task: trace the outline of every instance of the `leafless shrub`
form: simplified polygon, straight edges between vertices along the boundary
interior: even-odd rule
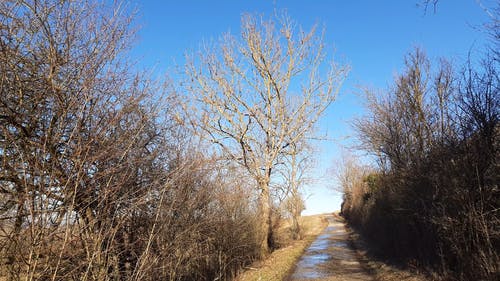
[[[186,155],[178,164],[183,168],[178,170],[169,183],[169,188],[157,199],[158,217],[148,217],[154,221],[155,228],[147,231],[151,233],[147,241],[150,245],[150,250],[141,256],[141,262],[136,265],[143,268],[136,271],[136,280],[228,280],[236,273],[238,269],[252,261],[257,255],[256,223],[257,219],[255,209],[248,199],[251,195],[242,187],[234,187],[237,181],[236,177],[220,172],[215,161],[206,159],[200,154]]]
[[[25,1],[7,0],[0,3],[0,194],[0,279],[20,280],[198,280],[229,279],[238,268],[254,258],[257,247],[255,235],[256,210],[252,199],[256,196],[231,187],[241,175],[225,173],[191,144],[183,128],[174,123],[169,111],[175,106],[173,98],[164,96],[164,90],[153,81],[132,73],[123,54],[134,35],[130,27],[131,19],[123,13],[122,6],[111,7],[91,1]]]
[[[130,75],[120,63],[119,55],[127,46],[131,34],[128,28],[130,19],[92,2],[50,1],[42,2],[3,1],[1,5],[1,81],[2,101],[1,105],[2,143],[2,248],[5,258],[5,266],[9,279],[64,279],[69,278],[107,280],[111,270],[114,275],[120,275],[118,267],[122,257],[114,242],[128,216],[128,210],[135,200],[139,201],[152,185],[160,184],[152,169],[159,154],[159,129],[155,127],[154,120],[156,114],[146,100],[152,89],[143,78]],[[78,245],[79,252],[69,249],[70,245]],[[77,261],[75,267],[67,263]]]
[[[500,238],[498,227],[499,194],[498,187],[498,163],[499,101],[498,97],[499,83],[497,62],[491,58],[484,60],[479,71],[468,64],[460,77],[455,75],[448,63],[442,62],[434,75],[431,71],[430,64],[421,51],[417,51],[407,56],[405,73],[396,79],[395,87],[382,97],[368,93],[368,105],[371,115],[356,124],[365,148],[379,157],[381,168],[373,182],[374,188],[363,193],[367,200],[355,201],[350,198],[350,193],[346,192],[345,213],[384,254],[433,268],[461,280],[496,280],[499,273],[498,245]],[[354,183],[357,179],[348,181]]]

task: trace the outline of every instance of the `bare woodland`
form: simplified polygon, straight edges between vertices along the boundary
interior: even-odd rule
[[[356,157],[347,158],[339,172],[339,181],[344,192],[342,213],[351,225],[359,231],[372,247],[373,255],[426,273],[438,280],[498,280],[500,276],[500,230],[499,149],[500,125],[499,32],[500,5],[488,9],[481,1],[476,1],[490,20],[476,29],[489,35],[490,43],[482,50],[471,49],[468,59],[461,63],[452,63],[445,58],[434,60],[428,58],[422,49],[416,49],[404,58],[405,68],[394,80],[392,86],[384,91],[364,90],[368,114],[354,122],[358,135],[361,149],[371,154],[378,164],[374,167],[363,165]],[[426,10],[432,6],[434,13],[439,12],[439,0],[421,1]]]
[[[25,1],[9,0],[0,2],[0,157],[0,280],[229,280],[244,265],[267,254],[275,245],[272,235],[286,197],[295,206],[292,213],[296,218],[304,207],[299,192],[299,159],[307,158],[307,138],[314,136],[314,124],[333,100],[348,69],[328,61],[330,70],[324,73],[326,58],[321,37],[314,28],[307,32],[300,30],[285,15],[274,22],[248,15],[242,18],[242,36],[226,35],[224,42],[200,57],[194,56],[186,64],[183,82],[176,93],[171,86],[133,71],[127,53],[135,36],[133,22],[124,5],[107,6],[96,1]],[[292,82],[302,87],[300,92],[292,92]],[[288,169],[294,170],[290,177],[283,177]],[[295,237],[299,236],[299,225],[294,227]],[[189,117],[182,122],[180,116]]]
[[[499,143],[499,82],[497,58],[488,56],[478,65],[474,66],[469,62],[462,70],[455,71],[449,62],[442,59],[434,69],[422,50],[417,49],[405,58],[405,71],[395,79],[393,88],[383,93],[365,92],[369,114],[355,122],[359,135],[362,147],[373,154],[378,163],[377,168],[367,168],[355,161],[348,161],[340,175],[344,192],[343,215],[371,242],[377,255],[436,272],[452,280],[494,280],[498,279],[500,262],[498,250],[500,246],[499,211],[500,194],[498,186],[500,172],[498,163]]]
[[[316,123],[336,97],[350,67],[334,61],[323,39],[324,32],[314,27],[305,31],[284,13],[267,18],[253,15],[243,15],[240,34],[226,34],[217,41],[204,45],[198,53],[188,54],[175,80],[152,78],[152,71],[137,71],[128,55],[137,34],[133,16],[126,4],[69,0],[0,0],[0,280],[231,280],[245,267],[286,243],[274,236],[278,225],[286,218],[291,220],[290,239],[300,239],[302,233],[298,218],[305,206],[300,189],[311,179],[308,173],[314,162],[312,140],[317,138]],[[421,269],[430,270],[452,280],[495,280],[499,275],[499,166],[498,161],[499,135],[498,20],[485,29],[491,34],[492,46],[479,64],[471,60],[458,67],[444,59],[435,64],[420,48],[405,57],[406,68],[395,80],[392,88],[383,92],[365,91],[367,116],[355,121],[361,147],[376,158],[376,167],[361,165],[355,157],[345,157],[337,175],[345,196],[341,214],[373,244],[378,254]]]

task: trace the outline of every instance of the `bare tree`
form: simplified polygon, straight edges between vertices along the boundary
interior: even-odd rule
[[[435,115],[436,105],[441,107],[441,115],[445,114],[442,107],[448,102],[445,98],[449,99],[450,75],[449,69],[445,63],[437,79],[433,86],[433,80],[430,74],[430,64],[423,51],[417,49],[405,58],[405,73],[396,79],[394,88],[387,93],[379,94],[366,90],[366,102],[368,109],[374,114],[369,118],[363,118],[355,121],[355,126],[360,134],[360,140],[365,148],[380,157],[382,161],[389,160],[387,168],[400,169],[407,169],[410,165],[418,164],[425,157],[426,149],[432,145],[435,132],[444,129],[445,124],[436,122],[440,117]],[[439,88],[436,96],[432,90],[434,85]]]
[[[381,97],[372,93],[367,96],[369,115],[356,124],[362,143],[382,161],[381,171],[366,180],[368,189],[359,193],[363,200],[356,200],[348,191],[343,205],[347,215],[384,254],[403,259],[415,259],[425,266],[434,267],[443,274],[458,280],[498,280],[498,254],[495,250],[499,242],[498,217],[498,134],[499,130],[498,65],[494,54],[489,54],[478,64],[468,63],[459,76],[454,73],[449,63],[441,61],[435,72],[430,71],[430,62],[419,49],[406,58],[406,68],[403,74],[395,79],[394,87]],[[347,183],[357,182],[346,177]]]
[[[290,215],[292,220],[291,233],[293,239],[301,239],[301,230],[299,220],[301,213],[305,208],[305,204],[302,192],[301,192],[305,185],[312,182],[313,180],[310,176],[310,171],[314,164],[313,154],[313,150],[311,146],[304,142],[294,143],[289,145],[285,154],[284,165],[279,172],[283,181],[283,191],[285,194],[284,202],[283,202],[285,209]]]
[[[223,37],[218,48],[206,50],[197,58],[190,58],[184,70],[188,78],[184,86],[186,91],[193,96],[195,102],[190,110],[199,112],[197,120],[191,120],[196,130],[205,137],[216,144],[226,158],[243,166],[255,181],[260,194],[259,203],[262,225],[260,242],[262,256],[267,254],[272,243],[270,183],[280,158],[289,145],[301,141],[311,132],[317,120],[334,99],[347,72],[347,67],[331,63],[329,73],[321,74],[325,69],[325,56],[322,36],[317,36],[315,26],[309,32],[296,31],[290,19],[285,16],[272,20],[265,21],[258,17],[246,15],[242,18],[241,39],[229,34]]]
[[[356,207],[358,207],[363,199],[364,195],[369,192],[369,186],[367,183],[367,178],[371,175],[375,175],[375,170],[367,165],[362,165],[360,160],[357,156],[352,154],[347,151],[343,151],[340,160],[332,170],[333,173],[338,185],[335,186],[335,190],[343,193],[343,202],[341,208],[341,214],[346,217],[352,218],[355,216],[350,216],[353,212],[357,212]]]
[[[156,123],[156,111],[149,98],[156,90],[151,81],[129,72],[127,62],[121,57],[133,37],[129,16],[125,15],[120,5],[111,7],[92,1],[9,1],[0,2],[0,191],[2,195],[0,201],[0,267],[9,280],[35,280],[94,280],[125,279],[132,272],[131,265],[138,256],[132,254],[133,229],[136,216],[148,201],[153,187],[161,186],[165,178],[161,163],[164,153],[163,128]]]

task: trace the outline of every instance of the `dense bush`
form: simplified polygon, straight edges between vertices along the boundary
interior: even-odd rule
[[[468,64],[461,73],[455,74],[447,62],[442,62],[433,75],[430,62],[419,49],[407,57],[405,72],[396,79],[394,88],[381,97],[368,93],[370,116],[358,121],[356,125],[365,148],[377,155],[380,164],[378,172],[374,175],[359,174],[356,180],[360,182],[358,191],[346,188],[342,212],[351,223],[359,228],[381,254],[425,267],[432,268],[460,280],[497,280],[499,276],[500,223],[499,156],[499,110],[500,106],[499,91],[498,60],[488,57],[479,65]]]
[[[257,252],[255,195],[248,191],[247,175],[236,169],[222,168],[187,137],[186,129],[174,122],[175,96],[166,95],[164,88],[155,86],[156,82],[132,72],[124,53],[133,38],[128,17],[117,7],[111,8],[93,1],[25,1],[7,0],[0,3],[0,280],[228,280],[244,265],[253,260]]]

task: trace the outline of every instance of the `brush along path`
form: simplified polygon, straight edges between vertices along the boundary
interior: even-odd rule
[[[317,238],[305,252],[297,264],[295,270],[288,280],[292,281],[313,280],[333,281],[342,280],[346,281],[365,280],[374,280],[373,276],[368,273],[362,266],[359,261],[356,252],[349,245],[349,235],[345,228],[343,220],[336,215],[328,215],[327,218],[329,222],[328,227]]]

